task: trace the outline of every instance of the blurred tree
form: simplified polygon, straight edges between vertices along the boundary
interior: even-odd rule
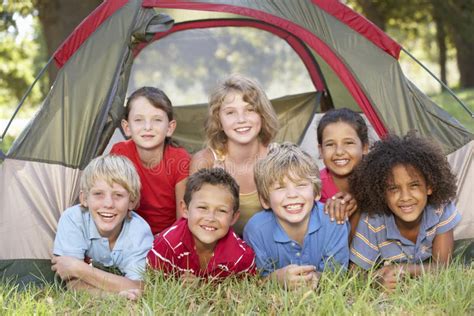
[[[82,20],[100,4],[103,0],[31,0],[34,4],[34,6],[38,12],[38,17],[40,21],[46,44],[48,56],[51,56],[59,46]],[[54,67],[50,67],[49,75],[52,82],[56,76],[58,70]]]
[[[474,87],[474,73],[473,69],[474,57],[474,15],[474,0],[354,0],[348,0],[347,2],[363,13],[370,20],[383,30],[387,29],[390,24],[404,31],[423,36],[427,36],[419,31],[421,24],[425,24],[434,23],[436,27],[436,42],[439,50],[438,61],[441,71],[441,80],[446,82],[447,41],[452,42],[456,49],[456,55],[457,63],[460,75],[460,86],[464,88],[470,87]]]

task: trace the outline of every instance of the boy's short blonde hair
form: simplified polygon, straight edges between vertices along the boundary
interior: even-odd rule
[[[111,186],[115,183],[119,184],[129,193],[131,202],[137,207],[140,199],[140,193],[141,185],[139,176],[132,162],[127,158],[123,156],[113,155],[106,155],[97,157],[90,162],[84,170],[80,182],[80,189],[86,197],[98,179],[103,180]]]
[[[287,142],[280,144],[271,144],[268,155],[256,163],[254,170],[254,177],[260,199],[269,205],[269,198],[271,189],[274,184],[283,182],[284,176],[295,182],[302,179],[308,179],[313,185],[315,196],[319,195],[321,190],[321,182],[319,176],[319,170],[316,163],[309,154],[300,149],[297,145]]]
[[[279,124],[277,116],[271,103],[260,84],[254,80],[239,74],[232,74],[220,82],[214,89],[209,98],[209,108],[208,117],[205,126],[205,132],[207,140],[207,145],[211,148],[223,154],[226,152],[227,137],[222,129],[219,114],[220,109],[225,99],[228,94],[237,92],[242,94],[243,100],[253,106],[255,110],[261,117],[261,129],[259,134],[259,138],[263,145],[268,145],[277,133]]]

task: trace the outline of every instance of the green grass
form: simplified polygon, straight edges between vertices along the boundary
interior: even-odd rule
[[[293,291],[286,291],[273,282],[265,282],[256,277],[242,280],[228,279],[219,284],[203,283],[193,286],[185,286],[178,280],[165,278],[159,273],[147,277],[145,295],[136,303],[112,295],[100,297],[95,297],[83,292],[66,291],[54,285],[46,285],[43,289],[31,288],[22,291],[15,287],[7,284],[0,284],[0,315],[53,315],[57,314],[80,315],[84,314],[99,315],[138,315],[185,314],[189,315],[216,314],[222,315],[235,314],[255,315],[259,314],[282,315],[375,315],[383,314],[394,315],[474,315],[474,266],[469,268],[455,263],[449,269],[402,282],[397,290],[390,295],[372,285],[372,277],[354,273],[344,274],[331,273],[322,276],[318,289],[303,288]]]

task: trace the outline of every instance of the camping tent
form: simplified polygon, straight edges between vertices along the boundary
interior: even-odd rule
[[[283,39],[300,59],[312,85],[312,91],[284,97],[274,101],[282,127],[277,139],[301,142],[315,115],[333,107],[350,107],[364,113],[377,135],[382,136],[389,131],[402,134],[414,129],[437,140],[444,148],[459,179],[460,189],[457,205],[461,210],[474,203],[472,194],[472,158],[474,136],[421,92],[404,75],[398,62],[400,46],[367,20],[336,0],[262,0],[258,1],[234,0],[169,1],[163,0],[106,0],[80,24],[55,53],[54,59],[59,70],[57,77],[40,110],[16,140],[0,167],[0,270],[6,275],[19,275],[23,281],[33,281],[43,273],[49,278],[49,261],[58,218],[63,210],[76,202],[81,171],[90,160],[104,151],[120,121],[133,64],[150,44],[167,39],[189,30],[232,27],[253,29]],[[193,151],[203,145],[199,130],[206,114],[205,105],[177,107],[178,130],[175,137]],[[472,238],[472,217],[465,216],[463,224],[456,229],[456,238]]]

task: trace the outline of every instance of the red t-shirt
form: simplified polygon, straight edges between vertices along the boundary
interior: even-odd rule
[[[159,269],[163,271],[167,274],[171,273],[179,276],[185,272],[189,272],[197,276],[204,277],[213,277],[224,278],[234,274],[240,274],[245,273],[256,274],[255,257],[254,251],[241,239],[237,236],[231,227],[226,235],[216,243],[214,254],[205,270],[201,270],[199,262],[199,258],[194,248],[194,240],[192,234],[189,229],[187,219],[181,218],[171,227],[164,231],[155,238],[153,247],[148,254],[147,259],[148,265],[154,269]]]
[[[321,184],[322,188],[321,191],[321,195],[320,202],[325,203],[327,199],[331,198],[333,196],[337,193],[339,192],[339,190],[335,184],[333,179],[328,169],[326,168],[325,168],[320,171]]]
[[[110,153],[125,156],[131,160],[135,166],[140,177],[141,185],[141,193],[140,204],[136,212],[148,222],[154,235],[162,231],[173,224],[176,220],[176,206],[175,185],[189,176],[189,168],[190,156],[184,148],[175,147],[168,145],[165,146],[163,157],[159,164],[151,168],[147,168],[143,166],[137,151],[135,143],[131,140],[114,144]]]

